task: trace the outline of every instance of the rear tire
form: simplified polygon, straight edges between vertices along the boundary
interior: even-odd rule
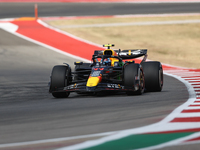
[[[52,95],[56,98],[65,98],[69,96],[70,92],[54,92],[55,90],[59,88],[63,88],[69,84],[69,82],[71,74],[71,68],[67,66],[59,65],[58,66],[54,66],[52,70],[51,79],[50,91],[52,91]]]
[[[141,63],[141,64],[143,68],[145,80],[145,87],[147,91],[151,91],[156,92],[162,91],[163,83],[163,71],[161,63],[156,61],[151,61],[149,62],[145,62]]]
[[[142,69],[139,64],[130,64],[126,66],[124,70],[124,86],[126,87],[130,87],[134,88],[136,80],[135,79],[137,75],[139,78],[139,89],[136,91],[130,91],[126,92],[128,96],[129,95],[141,95],[144,91],[145,84],[144,79],[144,74]]]

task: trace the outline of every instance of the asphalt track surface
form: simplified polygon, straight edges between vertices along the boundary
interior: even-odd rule
[[[53,66],[65,62],[69,63],[72,67],[75,60],[45,48],[22,39],[0,29],[0,86],[0,134],[1,132],[0,144],[39,140],[82,135],[133,128],[151,124],[159,121],[168,114],[175,108],[184,102],[188,99],[188,93],[186,87],[180,82],[172,77],[164,76],[164,87],[162,92],[146,93],[141,96],[128,96],[122,93],[109,95],[105,94],[101,96],[87,95],[79,95],[73,92],[68,99],[54,99],[48,92],[48,87],[49,77]],[[13,12],[18,10],[12,10]]]
[[[48,92],[48,87],[49,77],[53,66],[65,62],[72,64],[73,60],[53,51],[19,38],[4,31],[0,30],[0,34],[3,38],[0,42],[0,70],[1,68],[0,76],[1,86],[0,92],[1,98],[0,102],[1,107],[0,112],[0,133],[4,136],[0,139],[0,143],[9,143],[36,140],[72,136],[95,133],[119,130],[137,127],[153,123],[159,121],[168,114],[176,107],[187,100],[188,94],[185,86],[175,79],[165,76],[165,85],[162,92],[146,93],[141,96],[128,96],[124,94],[96,96],[90,95],[80,95],[73,93],[66,99],[54,99]]]
[[[200,3],[150,3],[145,4],[125,3],[71,3],[38,3],[38,14],[40,17],[57,16],[69,16],[102,15],[114,15],[135,14],[153,14],[174,13],[195,13],[199,12],[200,14]],[[23,17],[25,16],[34,17],[34,7],[35,3],[0,3],[0,18],[4,18]]]

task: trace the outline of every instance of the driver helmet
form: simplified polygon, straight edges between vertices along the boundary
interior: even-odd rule
[[[105,65],[111,65],[111,61],[110,58],[106,58],[103,63]]]

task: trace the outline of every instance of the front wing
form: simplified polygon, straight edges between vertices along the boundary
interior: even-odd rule
[[[122,92],[130,91],[137,91],[139,88],[139,84],[136,84],[132,87],[127,87],[121,84],[109,83],[99,83],[98,86],[94,87],[88,87],[87,88],[86,83],[74,83],[76,84],[72,84],[62,88],[58,88],[52,91],[50,91],[50,93],[59,92],[92,92],[109,91],[124,91]]]

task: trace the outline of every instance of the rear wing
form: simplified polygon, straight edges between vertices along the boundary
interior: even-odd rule
[[[134,49],[132,50],[125,50],[119,51],[118,56],[123,59],[132,59],[137,58],[142,56],[146,56],[147,54],[147,49]]]
[[[103,55],[104,50],[95,50],[94,53],[94,55],[99,56]],[[119,52],[119,50],[113,50],[118,54]]]
[[[147,57],[147,49],[134,49],[130,50],[114,50],[118,55],[120,58],[125,59],[132,59],[137,58],[143,56]],[[99,56],[103,55],[103,51],[105,50],[95,50],[94,53],[94,55]]]

